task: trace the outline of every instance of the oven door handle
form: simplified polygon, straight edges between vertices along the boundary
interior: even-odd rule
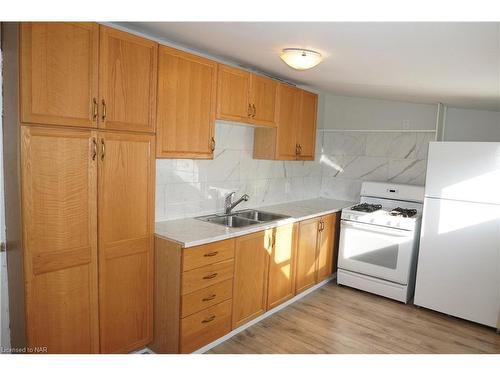
[[[361,223],[344,220],[341,220],[341,226],[356,228],[363,229],[367,229],[373,232],[379,233],[383,234],[394,235],[401,237],[409,237],[413,236],[413,231],[402,229],[392,228],[374,224],[366,223]]]

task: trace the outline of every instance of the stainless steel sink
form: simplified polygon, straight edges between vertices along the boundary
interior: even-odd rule
[[[252,225],[265,223],[275,221],[277,220],[290,218],[290,216],[283,215],[270,213],[256,210],[244,210],[225,215],[211,215],[196,217],[196,219],[224,226],[233,228],[240,227],[244,227]]]
[[[259,222],[257,221],[250,220],[232,215],[216,216],[204,218],[197,218],[211,223],[227,226],[225,227],[245,227]]]
[[[289,218],[289,216],[271,213],[255,210],[246,210],[242,211],[236,212],[232,215],[244,218],[261,222],[266,222]]]

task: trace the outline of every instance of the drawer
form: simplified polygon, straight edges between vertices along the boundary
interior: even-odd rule
[[[181,320],[181,326],[180,349],[181,353],[190,353],[223,336],[231,331],[231,317],[232,299],[221,303],[194,314]]]
[[[224,301],[232,298],[233,280],[229,279],[183,296],[182,297],[181,317],[183,318]]]
[[[188,271],[182,274],[182,295],[185,295],[201,289],[206,288],[219,282],[233,278],[234,262],[233,258],[224,261]]]
[[[207,265],[225,260],[234,258],[234,246],[235,242],[233,238],[228,240],[220,241],[208,244],[185,249],[183,251],[183,271],[187,271]]]

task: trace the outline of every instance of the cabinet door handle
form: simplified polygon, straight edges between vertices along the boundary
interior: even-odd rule
[[[103,109],[102,118],[103,122],[106,118],[107,114],[107,109],[106,104],[104,99],[102,99],[102,103]]]
[[[301,144],[298,144],[298,154],[301,155],[302,149],[302,148]]]
[[[212,252],[204,254],[204,257],[212,257],[218,254],[218,251],[213,251],[215,252]]]
[[[252,103],[253,113],[252,117],[255,118],[256,114],[256,106],[253,104]]]
[[[252,117],[252,106],[253,105],[249,104],[248,105],[247,113],[248,117]]]
[[[202,301],[205,302],[210,301],[214,299],[215,299],[216,295],[217,294],[212,294],[211,296],[203,298]]]
[[[210,275],[208,275],[203,277],[203,279],[207,280],[215,278],[218,274],[219,273],[214,273]]]
[[[299,146],[300,145],[296,144],[295,153],[297,155],[299,155]]]
[[[213,315],[201,321],[201,323],[206,324],[204,323],[208,323],[214,320],[216,316],[217,315]]]
[[[96,98],[93,98],[93,121],[96,121],[98,116],[98,103]]]
[[[214,137],[211,137],[211,151],[213,152],[215,149],[215,141]]]
[[[101,139],[101,161],[103,161],[105,157],[105,143],[104,139]]]
[[[93,148],[92,155],[92,160],[95,160],[97,155],[97,142],[95,138],[93,136],[92,141]]]

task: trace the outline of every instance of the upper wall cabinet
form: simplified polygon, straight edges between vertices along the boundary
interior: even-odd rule
[[[280,83],[278,93],[278,115],[277,128],[271,129],[261,128],[255,129],[254,146],[254,158],[261,159],[286,160],[314,160],[316,135],[317,102],[318,98],[317,95],[295,87]]]
[[[250,96],[252,114],[250,118],[250,122],[256,125],[276,126],[277,116],[278,82],[269,78],[268,78],[254,74],[251,75]]]
[[[316,94],[301,90],[300,117],[299,117],[297,137],[298,159],[303,160],[314,160],[316,137],[316,129],[317,107],[318,97]]]
[[[97,127],[98,73],[98,49],[99,27],[96,23],[69,23],[36,22],[21,24],[21,91],[20,95],[21,103],[21,122],[82,127]]]
[[[101,107],[100,120],[100,127],[105,129],[151,132],[155,131],[158,44],[152,41],[129,34],[112,28],[101,26],[100,31],[99,86],[99,99]]]
[[[218,82],[217,109],[217,119],[243,122],[255,125],[268,126],[276,126],[278,82],[246,71],[224,65],[219,65]]]
[[[62,23],[40,22],[39,23],[21,23],[21,122],[41,124],[100,128],[144,132],[154,132],[155,128],[158,43],[94,23]]]
[[[217,63],[213,61],[160,45],[159,50],[158,77],[157,128],[156,144],[158,158],[212,158],[215,145],[214,130],[216,103],[217,77]]]

